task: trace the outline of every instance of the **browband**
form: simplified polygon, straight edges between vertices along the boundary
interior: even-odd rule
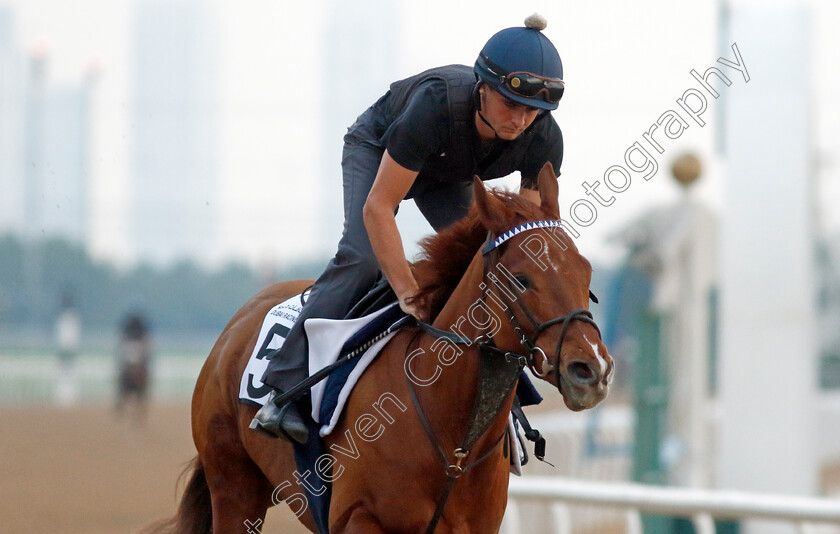
[[[493,241],[488,241],[482,250],[482,254],[486,254],[498,247],[508,240],[523,232],[536,229],[557,227],[558,228],[562,227],[562,224],[560,220],[542,220],[540,221],[534,221],[522,224],[511,229],[503,233]]]

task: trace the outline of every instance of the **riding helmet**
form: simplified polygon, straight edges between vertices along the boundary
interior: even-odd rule
[[[545,110],[553,110],[558,108],[558,101],[548,101],[540,95],[530,98],[512,92],[502,81],[507,74],[518,72],[524,72],[548,79],[563,80],[563,69],[560,56],[553,44],[541,31],[548,25],[542,16],[535,14],[525,19],[525,27],[514,27],[501,30],[490,38],[481,51],[474,65],[474,71],[478,79],[488,84],[509,99],[521,104]]]

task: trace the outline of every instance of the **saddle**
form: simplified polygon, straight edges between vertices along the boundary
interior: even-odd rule
[[[377,281],[370,290],[350,311],[345,318],[348,319],[354,319],[369,315],[385,307],[398,301],[397,296],[389,284],[387,279],[380,275]]]

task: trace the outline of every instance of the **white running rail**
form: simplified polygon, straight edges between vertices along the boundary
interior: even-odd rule
[[[791,522],[802,534],[813,532],[814,525],[835,525],[840,533],[840,500],[834,499],[750,493],[735,491],[708,490],[623,483],[607,483],[583,481],[557,477],[527,477],[522,479],[511,478],[509,488],[509,501],[502,529],[502,534],[514,534],[520,532],[519,501],[541,501],[551,506],[551,532],[559,534],[572,534],[572,525],[568,505],[573,504],[599,505],[626,510],[626,533],[631,534],[643,534],[640,513],[652,513],[691,518],[697,534],[715,534],[714,519],[759,519]]]

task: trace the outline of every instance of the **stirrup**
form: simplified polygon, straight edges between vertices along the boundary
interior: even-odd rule
[[[248,427],[272,438],[282,438],[288,441],[303,444],[308,441],[309,430],[293,402],[289,402],[282,406],[278,406],[274,403],[281,394],[274,390],[266,403],[257,413]],[[292,409],[291,420],[287,420]]]

